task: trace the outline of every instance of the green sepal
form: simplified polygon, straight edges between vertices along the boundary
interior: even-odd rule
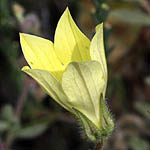
[[[114,123],[113,118],[111,114],[108,109],[108,107],[106,103],[106,100],[104,99],[102,94],[101,94],[99,102],[99,107],[100,113],[99,111],[100,115],[99,113],[100,117],[100,122],[101,126],[100,124],[101,130],[101,138],[104,139],[108,137],[112,132],[114,129]]]
[[[90,120],[89,120],[87,116],[86,116],[81,112],[75,108],[71,108],[73,109],[76,116],[79,121],[80,122],[83,129],[83,134],[87,136],[89,140],[94,142],[97,143],[101,140],[105,140],[112,132],[114,129],[114,124],[113,119],[110,112],[109,111],[106,103],[104,98],[103,98],[102,94],[101,94],[99,102],[100,112],[100,118],[99,127],[98,127]]]
[[[78,120],[81,124],[83,131],[83,136],[86,137],[84,136],[88,137],[89,140],[95,142],[97,142],[101,137],[101,133],[99,129],[93,124],[93,122],[88,119],[83,113],[78,110],[74,108],[72,108],[75,112],[75,116],[76,116]]]

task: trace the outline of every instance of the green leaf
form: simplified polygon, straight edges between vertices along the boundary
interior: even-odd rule
[[[14,124],[19,122],[19,121],[13,110],[12,106],[10,105],[5,105],[2,110],[2,118],[10,123]]]
[[[93,2],[96,8],[98,9],[100,6],[101,4],[102,6],[102,4],[107,2],[107,0],[93,0]]]
[[[131,137],[130,137],[129,141],[130,147],[131,145],[132,150],[149,150],[150,148],[148,141],[141,139],[143,138],[133,136]]]
[[[23,128],[18,131],[16,137],[23,138],[33,138],[40,135],[41,134],[48,128],[48,124],[47,123],[43,123],[41,124],[34,125],[27,127]]]
[[[113,11],[109,14],[109,18],[114,18],[118,19],[123,22],[129,23],[130,24],[145,25],[150,25],[150,16],[148,15],[147,15],[141,11],[139,10],[122,9],[121,9],[118,9]]]
[[[0,120],[0,132],[7,130],[9,128],[9,124],[5,121]]]
[[[150,103],[143,102],[139,101],[138,100],[135,104],[135,108],[142,114],[145,115],[143,116],[150,120]]]

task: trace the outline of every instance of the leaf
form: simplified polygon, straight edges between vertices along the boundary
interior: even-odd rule
[[[33,126],[26,127],[21,129],[17,132],[16,137],[23,138],[33,138],[40,135],[48,128],[48,124],[46,123],[42,123],[44,124],[31,125]]]
[[[76,25],[72,18],[68,8],[67,7],[60,19],[57,26],[54,39],[54,46],[56,54],[61,62],[66,66],[72,61],[86,61],[90,60],[90,56],[89,52],[90,42],[88,38],[82,33]]]
[[[113,11],[109,14],[109,18],[114,18],[119,19],[119,20],[130,24],[143,25],[150,25],[150,16],[148,15],[147,15],[141,11],[139,10],[123,9],[118,9]]]
[[[9,124],[5,121],[0,120],[0,132],[7,130],[9,128]]]
[[[89,61],[87,62],[82,62],[78,63],[74,62],[69,64],[67,68],[67,71],[63,73],[62,86],[64,91],[68,97],[68,99],[71,104],[71,106],[78,110],[86,116],[98,127],[99,127],[99,102],[99,98],[101,93],[103,92],[105,83],[104,80],[102,71],[99,62],[93,61]]]
[[[143,138],[133,136],[131,137],[130,137],[129,141],[130,147],[131,145],[132,150],[149,150],[150,148],[148,141],[141,139]]]
[[[14,124],[19,122],[19,121],[15,114],[11,105],[5,105],[2,110],[2,118],[10,123]]]
[[[139,101],[137,101],[134,106],[135,106],[136,109],[143,115],[145,115],[143,116],[150,120],[150,103],[143,102]]]

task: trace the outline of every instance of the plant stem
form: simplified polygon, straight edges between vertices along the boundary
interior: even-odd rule
[[[8,133],[7,138],[5,144],[6,142],[7,148],[11,149],[10,148],[14,140],[14,135],[10,132],[8,130]],[[5,150],[5,149],[4,148],[4,150]]]
[[[102,150],[103,146],[103,140],[100,140],[97,144],[95,148],[95,150]]]
[[[21,93],[17,101],[15,114],[16,114],[17,117],[21,117],[20,116],[22,112],[23,107],[26,99],[29,87],[29,84],[27,78],[25,78],[23,84],[23,88]]]

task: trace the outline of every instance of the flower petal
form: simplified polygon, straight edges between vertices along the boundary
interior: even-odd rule
[[[107,81],[107,67],[105,53],[104,46],[103,31],[103,24],[99,24],[96,28],[96,33],[93,38],[91,42],[90,49],[90,51],[91,59],[94,60],[98,61],[101,65],[102,71],[103,71],[104,79],[106,83],[105,84],[105,89],[106,91]],[[103,96],[105,96],[105,91],[104,94]]]
[[[47,94],[51,96],[54,100],[66,109],[70,111],[72,111],[69,107],[69,105],[67,103],[67,97],[63,91],[61,84],[47,71],[45,70],[35,69],[31,69],[27,66],[26,66],[22,68],[22,72],[23,71],[26,73],[38,82],[40,86],[44,89]]]
[[[69,64],[66,72],[64,72],[62,80],[62,86],[64,90],[64,91],[68,97],[68,99],[72,106],[73,107],[81,112],[86,116],[94,123],[98,126],[99,124],[99,101],[100,95],[103,91],[104,85],[105,83],[103,78],[103,74],[101,70],[101,65],[98,63],[100,62],[92,61],[87,61],[89,62],[84,62],[76,63],[74,62]]]
[[[90,51],[89,53],[90,42],[88,38],[82,33],[76,25],[71,16],[68,8],[66,8],[66,9],[61,17],[59,21],[56,29],[54,41],[54,45],[55,51],[59,59],[65,66],[69,64],[72,61],[86,61],[90,60]]]
[[[62,74],[57,73],[57,71],[63,71],[64,69],[64,67],[60,62],[56,55],[54,50],[53,43],[50,41],[46,39],[45,39],[35,36],[27,34],[20,33],[20,40],[22,49],[25,57],[28,63],[32,69],[41,69],[46,70],[50,72],[53,72],[53,74],[59,82],[61,80]]]

